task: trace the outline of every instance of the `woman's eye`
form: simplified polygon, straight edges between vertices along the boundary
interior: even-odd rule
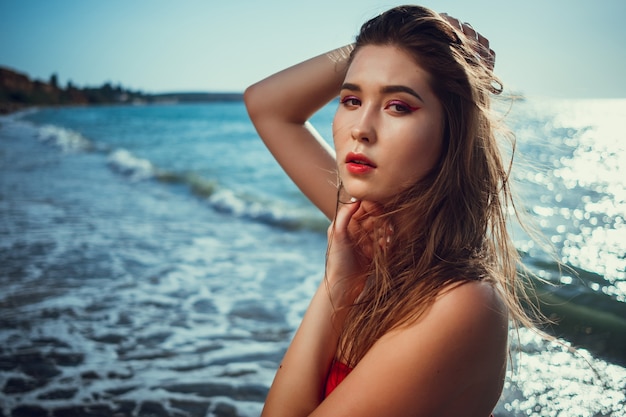
[[[401,101],[395,100],[393,100],[386,105],[385,109],[390,109],[398,113],[402,113],[403,114],[407,113],[411,113],[419,109],[417,107],[413,107]]]
[[[341,104],[348,106],[359,106],[360,104],[360,100],[357,98],[353,96],[347,96],[341,99]]]

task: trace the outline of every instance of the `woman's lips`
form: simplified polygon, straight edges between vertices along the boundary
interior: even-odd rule
[[[370,160],[365,156],[361,154],[351,152],[347,154],[345,161],[347,171],[353,174],[363,174],[368,173],[375,169],[376,165]]]

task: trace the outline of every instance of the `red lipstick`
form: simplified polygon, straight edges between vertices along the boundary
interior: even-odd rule
[[[377,167],[376,165],[364,155],[357,153],[351,152],[346,155],[345,161],[346,167],[349,173],[356,174],[365,174],[370,172]]]

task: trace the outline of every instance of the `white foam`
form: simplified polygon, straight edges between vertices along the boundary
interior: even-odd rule
[[[267,202],[253,201],[240,196],[231,190],[227,189],[222,189],[210,196],[208,200],[212,207],[220,212],[232,214],[237,217],[259,221],[266,224],[280,226],[290,228],[301,228],[312,215],[305,210],[294,208],[287,209],[283,207],[275,201]]]
[[[137,157],[127,150],[123,149],[118,149],[111,153],[108,158],[108,164],[113,170],[127,177],[133,181],[138,181],[150,179],[155,175],[155,169],[152,163],[148,160]]]
[[[73,130],[52,125],[45,125],[40,127],[38,136],[40,140],[50,143],[59,148],[64,152],[77,152],[89,150],[93,147],[90,141],[79,133]]]

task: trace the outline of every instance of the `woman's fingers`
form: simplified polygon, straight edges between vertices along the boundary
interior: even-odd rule
[[[328,229],[328,240],[334,247],[333,254],[341,253],[347,257],[347,250],[361,268],[365,267],[373,260],[374,254],[377,249],[384,251],[388,250],[393,239],[394,231],[393,227],[388,220],[381,219],[382,210],[378,205],[368,202],[353,201],[340,204],[334,220]],[[336,262],[341,260],[333,258]]]
[[[372,261],[377,244],[384,252],[390,245],[393,234],[393,226],[386,220],[381,219],[382,210],[380,206],[370,203],[362,203],[353,215],[348,226],[348,234],[363,256],[369,261]]]
[[[340,204],[334,220],[328,230],[328,236],[329,240],[338,235],[343,238],[350,236],[349,227],[352,218],[359,209],[361,205],[360,201],[352,201],[354,202]]]
[[[328,229],[328,235],[329,245],[327,254],[326,273],[333,300],[337,306],[351,305],[361,292],[376,251],[387,251],[393,236],[393,229],[388,221],[381,219],[382,210],[376,205],[368,202],[352,201],[347,203],[340,203],[334,220]]]
[[[386,224],[382,229],[383,233],[381,235],[378,240],[378,243],[381,249],[384,251],[388,250],[390,247],[392,242],[394,231],[393,226],[390,224]]]
[[[351,230],[353,226],[355,214],[361,206],[361,202],[356,201],[348,203],[340,203],[334,220],[328,230],[328,247],[326,269],[326,276],[330,285],[331,295],[336,306],[351,305],[362,289],[369,263],[360,249],[358,242],[354,240]]]
[[[462,33],[474,46],[475,51],[489,69],[493,70],[495,63],[496,54],[490,47],[488,39],[474,29],[469,23],[461,21],[445,13],[440,13],[440,16],[444,18],[456,31]]]

